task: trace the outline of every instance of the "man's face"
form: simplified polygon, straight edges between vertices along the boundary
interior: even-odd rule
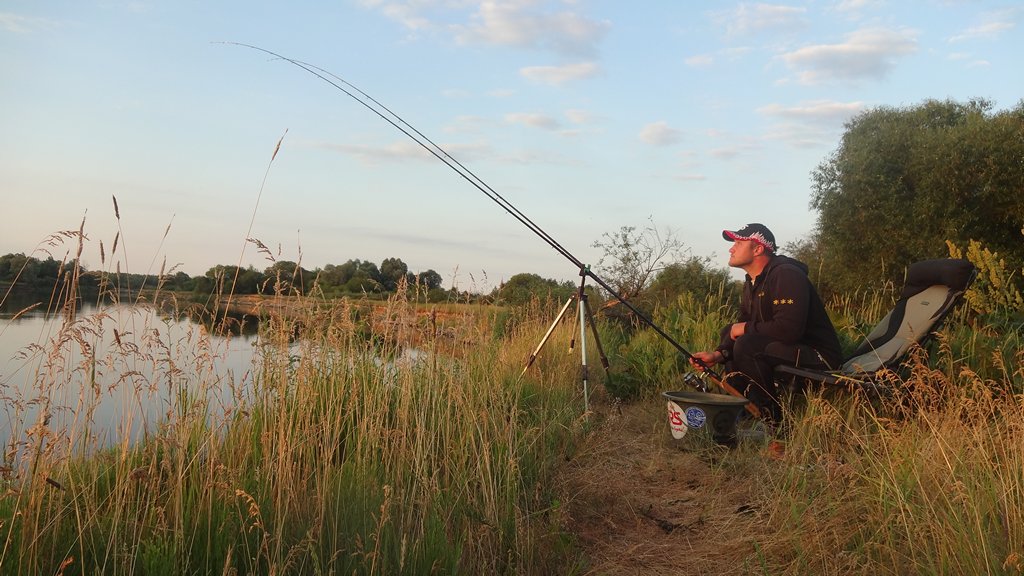
[[[728,264],[730,267],[743,268],[752,263],[760,245],[756,242],[749,240],[735,240],[732,246],[729,250],[730,256]]]

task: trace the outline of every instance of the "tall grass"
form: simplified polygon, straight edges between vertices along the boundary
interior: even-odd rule
[[[1024,547],[1024,398],[1020,393],[1024,355],[1017,353],[1016,368],[1006,381],[980,378],[963,360],[951,357],[951,349],[943,345],[931,364],[948,369],[931,367],[920,356],[909,368],[911,374],[898,382],[906,392],[879,402],[859,395],[827,400],[821,394],[810,399],[803,413],[796,415],[785,464],[766,473],[765,499],[772,511],[772,544],[779,574],[1012,574],[1021,572]]]
[[[70,317],[38,358],[32,398],[20,398],[26,416],[29,405],[44,403],[33,426],[16,429],[2,469],[4,494],[0,495],[0,572],[7,574],[305,574],[560,573],[574,561],[568,542],[549,513],[557,504],[546,485],[555,465],[570,451],[585,423],[579,389],[568,375],[578,373],[579,356],[545,353],[532,373],[520,379],[522,363],[552,317],[546,308],[498,331],[495,317],[470,308],[448,313],[443,323],[421,314],[416,295],[401,293],[383,305],[364,323],[349,302],[291,297],[289,318],[266,322],[260,332],[257,359],[250,374],[235,379],[216,372],[216,351],[204,348],[204,332],[170,335],[153,327],[161,321],[155,313],[138,320],[136,345],[114,332],[104,317]],[[89,409],[101,395],[119,395],[126,404],[140,404],[158,390],[167,400],[159,421],[143,423],[141,438],[135,422],[115,422],[115,433],[104,440],[96,433]],[[94,389],[96,371],[122,375],[109,390]],[[68,427],[57,429],[49,419],[56,409],[73,415]],[[549,346],[564,347],[570,331],[557,331]],[[65,397],[66,390],[80,390],[81,399]],[[185,343],[192,353],[175,353]]]
[[[764,458],[758,450],[736,450],[732,459],[748,463],[761,487],[761,507],[767,527],[752,558],[737,560],[737,565],[765,574],[1024,574],[1024,349],[1018,311],[978,308],[969,297],[927,347],[915,350],[903,367],[887,376],[896,392],[883,398],[843,389],[812,389],[789,405],[785,455],[781,461]],[[681,341],[702,350],[715,345],[719,328],[735,318],[733,306],[712,290],[704,297],[682,296],[673,308],[657,311],[660,324]],[[680,386],[681,363],[654,334],[641,333],[616,348],[644,379],[634,388],[642,399],[658,391]],[[848,353],[892,307],[898,297],[898,287],[890,286],[878,291],[841,296],[829,303],[829,312]],[[991,295],[985,302],[1014,301],[991,296],[992,286],[980,281],[976,288]]]
[[[967,294],[966,303],[950,317],[930,346],[916,351],[890,379],[896,393],[882,398],[834,390],[820,390],[790,416],[793,423],[785,462],[765,469],[764,497],[772,528],[765,545],[772,558],[771,574],[1018,574],[1024,572],[1024,349],[1018,311],[978,303],[1013,302],[1014,298],[993,297],[993,285],[982,277]],[[832,308],[843,337],[852,343],[896,301],[894,289],[837,301]],[[972,259],[983,270],[992,266]]]

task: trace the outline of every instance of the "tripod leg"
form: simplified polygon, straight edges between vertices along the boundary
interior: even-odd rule
[[[586,348],[585,338],[586,328],[585,299],[581,299],[578,308],[579,312],[581,352],[582,362],[581,368],[583,389],[585,405],[585,413],[589,413],[588,371]]]
[[[571,303],[576,296],[572,295],[563,306],[561,310],[531,355],[522,372],[521,376],[525,374],[535,360],[537,356],[553,332],[555,328],[565,315]]]
[[[583,301],[594,341],[600,356],[601,362],[606,374],[606,382],[611,382],[611,377],[609,363],[600,340],[592,311],[588,300],[585,295]]]

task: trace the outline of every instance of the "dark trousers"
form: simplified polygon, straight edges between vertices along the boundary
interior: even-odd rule
[[[781,364],[818,369],[828,369],[832,367],[811,347],[798,344],[788,344],[774,340],[764,335],[751,334],[742,336],[735,341],[732,353],[732,361],[727,366],[727,381],[760,409],[763,417],[777,423],[781,422],[781,406],[778,399],[778,392],[773,373],[775,367]]]

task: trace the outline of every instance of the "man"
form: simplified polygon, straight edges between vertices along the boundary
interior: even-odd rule
[[[827,370],[841,365],[842,351],[835,330],[816,291],[808,278],[806,265],[794,259],[776,254],[776,243],[773,233],[762,224],[752,223],[736,231],[723,230],[723,237],[731,242],[729,266],[743,269],[746,273],[738,321],[722,328],[720,345],[715,350],[695,353],[690,363],[697,369],[703,369],[698,360],[709,366],[727,362],[727,381],[756,405],[766,419],[781,422],[781,412],[772,371],[776,365],[784,364]]]

